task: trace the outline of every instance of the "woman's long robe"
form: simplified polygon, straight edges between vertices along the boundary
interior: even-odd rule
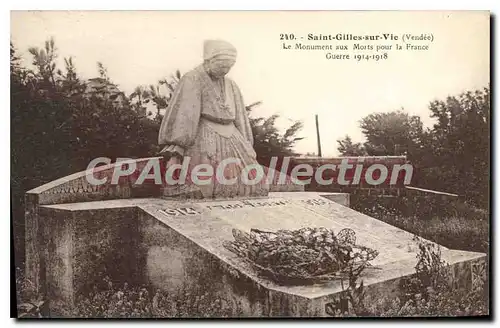
[[[258,165],[253,147],[253,135],[241,92],[236,84],[225,76],[225,108],[221,108],[219,91],[202,64],[182,77],[173,95],[162,122],[160,129],[158,143],[164,147],[163,152],[176,152],[185,158],[190,157],[190,161],[186,185],[180,186],[164,186],[164,196],[194,195],[198,198],[229,198],[239,196],[254,196],[267,195],[269,188],[264,177],[259,184],[251,185],[241,182],[242,170],[247,165]],[[213,167],[214,177],[221,160],[232,158],[240,160],[240,164],[233,164],[227,165],[223,175],[228,179],[237,178],[236,184],[222,185],[215,179],[208,185],[195,185],[189,178],[192,168],[199,164],[208,164]]]

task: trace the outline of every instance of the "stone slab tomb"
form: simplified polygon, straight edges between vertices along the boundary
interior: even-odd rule
[[[224,247],[224,242],[234,240],[232,230],[237,229],[248,232],[253,228],[270,231],[308,227],[323,227],[338,231],[348,227],[356,232],[357,243],[378,250],[379,255],[372,263],[374,267],[362,275],[368,299],[374,301],[382,297],[395,297],[399,295],[401,279],[414,274],[418,247],[413,234],[350,209],[348,194],[305,192],[270,192],[267,197],[198,201],[161,199],[157,193],[143,198],[133,197],[132,187],[125,184],[106,191],[68,188],[81,185],[86,173],[83,172],[27,192],[27,273],[38,289],[48,295],[51,316],[71,316],[77,296],[92,286],[103,271],[115,280],[148,286],[174,294],[183,291],[194,295],[206,293],[229,302],[233,316],[254,317],[306,317],[327,316],[327,308],[336,302],[343,289],[339,280],[307,285],[284,286],[260,275],[253,266]],[[486,254],[453,250],[442,247],[442,258],[449,263],[462,284],[469,286],[479,278],[474,273],[485,266]],[[69,193],[53,190],[74,190]]]

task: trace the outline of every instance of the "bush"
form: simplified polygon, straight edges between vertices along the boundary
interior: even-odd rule
[[[174,294],[159,290],[153,291],[149,288],[136,286],[129,287],[127,283],[119,287],[116,286],[106,277],[107,288],[98,290],[96,289],[88,295],[82,295],[77,299],[74,317],[93,318],[163,318],[202,317],[206,318],[215,317],[229,317],[233,312],[228,301],[217,296],[207,292],[199,295],[193,295],[185,291],[178,291]]]
[[[348,305],[343,307],[328,311],[331,316],[338,317],[367,316],[372,317],[415,317],[422,316],[426,317],[467,316],[483,316],[489,314],[489,299],[487,285],[487,278],[483,285],[471,290],[455,287],[458,285],[448,266],[441,258],[439,247],[433,244],[420,240],[416,267],[415,265],[416,274],[410,278],[401,280],[402,297],[391,299],[384,298],[374,303],[366,304],[364,298],[363,282],[359,283],[351,281],[343,296]]]

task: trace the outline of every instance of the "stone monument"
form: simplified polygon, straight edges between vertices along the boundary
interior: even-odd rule
[[[126,163],[114,163],[73,174],[28,191],[26,195],[26,274],[37,290],[48,296],[51,317],[73,317],[76,297],[90,286],[104,269],[113,280],[144,285],[174,294],[181,290],[196,294],[202,292],[227,301],[233,317],[320,317],[328,315],[328,310],[343,291],[342,282],[334,279],[312,284],[281,284],[262,276],[255,267],[226,248],[223,244],[233,240],[234,231],[249,232],[253,229],[276,231],[281,229],[324,228],[335,230],[351,229],[365,245],[377,251],[379,255],[372,263],[374,270],[369,270],[362,276],[369,301],[384,296],[393,297],[398,296],[401,279],[413,275],[418,247],[412,234],[350,209],[348,194],[308,192],[285,176],[286,184],[280,184],[281,176],[251,186],[245,185],[242,174],[247,166],[257,167],[251,130],[241,94],[236,84],[224,76],[235,61],[236,49],[226,42],[216,40],[205,43],[205,63],[182,77],[160,129],[159,141],[163,148],[160,157],[133,160]],[[228,158],[237,159],[220,172],[225,179],[236,179],[236,183],[229,186],[214,180],[200,186],[192,181],[183,186],[163,184],[137,184],[138,174],[153,161],[161,162],[167,167],[187,165],[191,171],[200,163],[215,168]],[[478,280],[477,273],[485,264],[485,254],[452,250],[442,247],[442,255],[463,284],[471,284]],[[133,165],[133,172],[113,183],[112,176],[125,165]],[[93,177],[106,182],[100,185],[90,183]],[[188,156],[193,161],[189,164],[183,162]]]
[[[204,44],[204,63],[184,75],[177,86],[161,125],[159,133],[159,143],[164,147],[160,153],[170,159],[167,165],[180,163],[182,159],[190,158],[188,173],[193,171],[197,165],[205,165],[215,172],[226,161],[230,161],[223,169],[220,179],[214,178],[210,183],[201,185],[190,181],[180,188],[165,188],[164,192],[166,196],[185,194],[200,198],[212,198],[267,195],[270,186],[264,182],[250,185],[240,180],[245,167],[258,166],[253,145],[254,139],[242,95],[236,83],[225,76],[235,63],[237,51],[230,43],[222,40],[207,40]],[[221,183],[221,179],[229,180],[235,179],[234,184]]]

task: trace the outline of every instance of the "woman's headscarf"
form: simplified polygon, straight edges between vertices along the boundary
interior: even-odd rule
[[[221,40],[206,40],[204,43],[204,60],[207,60],[219,55],[223,55],[225,57],[236,59],[237,52],[235,47],[227,41]]]

